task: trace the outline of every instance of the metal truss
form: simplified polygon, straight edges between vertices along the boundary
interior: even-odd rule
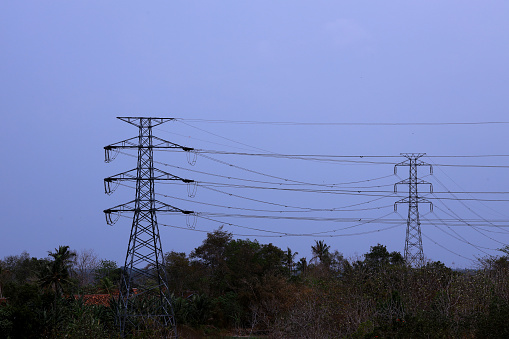
[[[137,168],[104,179],[105,192],[110,195],[115,189],[114,185],[122,181],[132,181],[136,183],[136,195],[133,201],[104,210],[108,224],[116,222],[111,217],[114,213],[119,215],[126,212],[133,212],[132,226],[119,291],[119,298],[118,321],[122,337],[129,332],[141,330],[148,330],[162,337],[177,337],[175,318],[169,294],[163,253],[157,221],[156,212],[163,212],[192,214],[192,211],[186,211],[159,201],[155,199],[154,185],[156,180],[179,180],[187,183],[194,182],[154,168],[153,149],[180,149],[186,151],[194,150],[153,136],[152,128],[173,119],[169,118],[135,117],[117,117],[121,120],[138,127],[139,131],[138,137],[131,138],[105,147],[105,161],[110,162],[116,157],[111,154],[121,149],[138,149]]]
[[[419,166],[429,166],[432,175],[432,166],[419,160],[426,153],[402,153],[400,154],[408,159],[396,165],[394,171],[396,175],[398,166],[405,166],[409,167],[409,175],[408,179],[402,180],[394,185],[394,191],[397,192],[397,187],[401,184],[408,185],[408,196],[400,200],[395,203],[395,210],[397,209],[397,205],[401,203],[408,204],[408,212],[406,234],[405,243],[404,258],[408,264],[418,267],[424,265],[424,257],[419,212],[419,203],[428,203],[431,210],[433,206],[430,201],[423,197],[419,196],[418,189],[418,185],[429,185],[430,193],[432,193],[432,184],[418,178],[417,170]]]

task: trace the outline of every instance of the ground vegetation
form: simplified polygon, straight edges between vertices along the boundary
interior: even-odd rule
[[[294,251],[248,239],[236,239],[226,231],[219,229],[208,234],[203,243],[188,254],[181,252],[165,253],[165,266],[172,303],[180,333],[183,338],[217,337],[226,335],[271,338],[504,338],[509,336],[509,247],[502,248],[501,255],[480,259],[476,267],[466,270],[453,270],[442,263],[429,261],[422,267],[410,267],[399,252],[390,252],[382,243],[372,246],[369,252],[354,260],[347,259],[323,240],[318,240],[310,247],[311,259],[297,257]],[[116,298],[122,269],[113,261],[99,258],[90,251],[75,252],[67,246],[60,246],[43,258],[32,257],[26,252],[0,259],[0,338],[59,338],[120,337],[115,322]],[[138,333],[135,337],[149,338],[151,333]]]

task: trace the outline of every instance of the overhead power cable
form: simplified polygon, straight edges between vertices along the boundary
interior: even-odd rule
[[[268,190],[291,191],[296,192],[319,193],[343,194],[380,193],[389,193],[392,191],[380,190],[371,190],[368,188],[373,188],[393,186],[395,185],[393,183],[384,185],[357,187],[327,189],[288,188],[286,187],[277,187],[263,186],[244,185],[240,184],[227,183],[204,181],[197,181],[200,186],[219,187],[239,188],[254,189]],[[459,192],[443,191],[434,191],[433,194],[509,194],[509,191],[479,191],[465,192],[457,191]],[[180,185],[183,183],[175,183],[176,185]],[[462,198],[454,197],[458,199],[461,200]],[[174,184],[172,183],[165,183],[168,184]]]
[[[320,232],[302,233],[296,233],[284,232],[269,230],[264,230],[256,229],[246,226],[214,219],[203,215],[198,214],[197,216],[200,218],[218,223],[224,225],[226,225],[254,230],[258,230],[263,232],[274,233],[280,234],[284,236],[321,236],[334,237],[341,236],[358,235],[365,234],[374,233],[394,228],[403,225],[400,223],[384,228],[377,229],[368,231],[351,234],[334,234],[332,235],[328,233],[335,233],[339,231],[361,226],[379,221],[389,215],[393,214],[395,212],[391,212],[387,214],[376,219],[372,219],[365,221],[352,225],[346,227],[330,230]]]
[[[197,149],[196,152],[210,154],[231,155],[252,156],[263,157],[286,158],[330,158],[334,159],[349,158],[357,158],[361,159],[374,158],[401,158],[401,155],[349,155],[327,154],[285,154],[272,152],[270,153],[261,153],[239,152],[215,150]],[[427,158],[476,158],[499,157],[509,157],[509,154],[492,154],[490,155],[426,155]],[[386,164],[385,162],[377,162],[375,163]]]
[[[252,170],[236,165],[217,159],[208,156],[203,154],[199,154],[200,156],[215,162],[231,167],[245,171],[256,174],[288,182],[303,184],[312,185],[312,183],[295,180],[285,178],[264,173]]]
[[[264,121],[242,120],[205,119],[175,118],[178,122],[184,123],[184,121],[196,122],[217,123],[240,124],[276,125],[317,126],[426,126],[459,125],[500,125],[509,124],[509,122],[503,121],[488,121],[466,122],[300,122],[278,121]]]
[[[283,213],[301,213],[324,212],[349,212],[360,211],[377,210],[390,207],[393,207],[393,204],[381,206],[366,208],[349,209],[333,208],[313,208],[294,210],[274,210],[258,209],[229,206],[215,204],[186,199],[159,193],[156,194],[164,197],[193,203],[198,204],[205,205],[222,208],[236,210],[240,210],[257,212],[274,213],[282,214]]]
[[[189,231],[204,233],[209,233],[212,231],[208,230],[207,230],[192,228],[181,226],[172,225],[164,223],[158,222],[159,227],[160,226],[178,229]],[[234,236],[245,237],[260,237],[269,238],[278,237],[282,237],[282,235],[274,235],[252,234],[244,234],[228,232]],[[131,219],[131,218],[124,215],[121,215],[121,217]]]
[[[231,148],[241,150],[247,151],[254,148],[251,147],[249,148],[235,146],[229,145],[224,144],[211,141],[198,138],[191,136],[189,136],[178,133],[161,128],[154,128],[156,129],[166,133],[179,136],[187,139],[191,139],[207,143]]]
[[[234,236],[245,237],[268,238],[278,238],[294,236],[308,236],[313,237],[313,235],[277,235],[255,234],[242,234],[230,232],[228,232]],[[350,236],[354,236],[380,232],[390,229],[394,228],[397,226],[393,226],[383,229],[378,229],[373,231],[336,235],[326,235],[322,237],[331,237]],[[163,223],[159,223],[160,226],[168,227],[178,229],[189,231],[193,231],[203,233],[209,233],[212,231],[208,230],[196,229],[197,228],[190,229],[186,227],[171,225]]]
[[[293,220],[338,222],[358,222],[365,221],[370,223],[376,220],[377,222],[389,224],[400,223],[405,220],[402,215],[400,219],[383,219],[377,218],[375,219],[359,217],[329,217],[303,216],[275,215],[247,214],[222,213],[214,212],[199,212],[200,216],[218,217],[225,218],[263,219],[280,220]],[[438,221],[445,225],[460,226],[464,224],[471,227],[470,223],[485,222],[480,220],[469,220],[445,219],[440,218],[432,219],[426,218],[430,223]],[[509,220],[500,220],[497,222],[501,222],[506,225],[501,227],[509,227]],[[495,227],[495,225],[490,224],[488,225],[481,225],[487,227]]]
[[[483,219],[484,221],[489,222],[484,218],[474,211],[461,200],[457,199],[462,205],[477,216]],[[444,188],[445,189],[451,193],[454,198],[458,198],[457,197],[454,193],[456,192],[450,192],[448,188],[437,178],[435,178],[439,184],[443,186]],[[453,214],[460,219],[461,219],[457,214],[457,213],[453,211],[442,201],[440,202]],[[491,238],[491,237],[484,235],[484,233],[483,233],[476,229],[476,230],[485,236],[497,242],[499,242],[500,241]],[[493,225],[495,224],[491,223],[493,226],[498,227],[500,227],[497,225]]]
[[[254,186],[233,184],[209,182],[197,182],[199,187],[212,189],[214,187],[231,188],[254,189],[297,192],[308,193],[333,194],[359,196],[384,197],[391,191],[375,190],[356,190],[334,189],[300,189],[294,188],[274,187]],[[509,199],[470,198],[448,197],[440,197],[436,194],[463,193],[496,194],[509,194],[509,192],[434,192],[431,196],[427,196],[427,199],[436,200],[434,199],[450,200],[479,201],[504,202],[509,201]],[[403,198],[402,191],[399,195],[395,195],[395,197]],[[173,183],[173,185],[184,185],[181,183]]]
[[[373,165],[394,165],[394,162],[386,161],[360,160],[356,160],[340,159],[343,158],[357,158],[361,159],[366,158],[396,158],[396,156],[367,156],[361,155],[357,156],[321,155],[289,155],[273,153],[269,154],[233,152],[229,152],[208,150],[201,150],[200,149],[196,150],[197,154],[214,161],[222,163],[226,165],[240,169],[246,170],[253,173],[260,174],[259,172],[253,171],[221,160],[206,156],[204,154],[233,155],[265,157],[279,158],[303,160],[323,161],[330,162]],[[485,165],[479,164],[457,164],[435,163],[434,166],[468,168],[503,168],[501,169],[509,168],[509,165],[493,165],[489,164]],[[271,175],[261,174],[264,175],[269,176]]]
[[[200,174],[234,180],[258,183],[263,184],[275,185],[284,186],[301,186],[306,185],[311,186],[328,187],[332,188],[337,186],[350,185],[367,182],[376,181],[395,176],[392,174],[374,178],[359,180],[346,182],[328,183],[311,183],[294,181],[290,179],[280,178],[285,181],[279,182],[257,180],[217,174],[201,171],[195,169],[187,168],[182,167],[154,160],[154,163],[169,167]],[[118,153],[135,158],[137,157],[132,154],[126,153],[121,151]],[[393,184],[388,184],[386,185],[379,185],[375,187],[390,186]],[[271,176],[267,174],[263,174],[258,172],[259,175]]]
[[[279,238],[284,236],[282,235],[273,235],[253,234],[244,234],[228,232],[234,236],[244,237],[269,238]],[[168,227],[178,229],[182,229],[182,230],[198,232],[203,233],[208,233],[212,232],[210,230],[206,230],[198,229],[194,228],[190,229],[186,227],[180,226],[171,225],[163,223],[159,223],[160,226]]]
[[[467,244],[482,252],[486,254],[489,254],[483,250],[487,248],[474,244],[459,234],[448,225],[443,223],[440,223],[443,225],[447,227],[450,231],[456,235],[457,236],[452,235],[438,227],[435,223],[423,217],[423,220],[427,220],[430,224],[437,228],[446,234],[454,238],[459,241]]]
[[[325,212],[351,212],[358,211],[379,210],[384,208],[393,207],[392,203],[388,205],[372,207],[362,208],[348,209],[353,206],[342,207],[322,208],[316,208],[297,206],[289,206],[285,205],[285,207],[292,208],[298,210],[278,210],[256,209],[222,205],[204,202],[188,199],[178,197],[170,195],[159,193],[156,192],[156,195],[172,199],[189,202],[195,204],[205,205],[210,206],[228,209],[250,211],[257,212],[276,213],[280,214],[285,213],[302,213]],[[136,187],[121,183],[118,185],[130,188],[134,188]],[[364,203],[370,203],[370,201]],[[355,206],[360,204],[354,204]]]
[[[240,195],[227,192],[210,187],[206,186],[201,187],[218,193],[220,193],[229,196],[234,197],[265,204],[276,206],[305,210],[309,210],[309,207],[305,207],[285,204],[283,204],[256,199]],[[340,211],[343,209],[362,205],[367,204],[386,198],[392,197],[396,194],[392,192],[392,193],[385,196],[378,197],[374,199],[354,204],[352,204],[340,207],[332,208],[329,210]]]
[[[505,244],[485,234],[474,225],[462,219],[453,211],[442,201],[440,202],[454,215],[459,218],[460,221],[485,237],[493,241],[497,242],[501,244]]]
[[[256,147],[228,138],[211,132],[197,127],[186,123],[181,120],[182,119],[177,119],[177,121],[185,125],[195,129],[199,130],[203,132],[214,136],[231,142],[238,144],[254,149],[265,152],[271,153],[271,151],[268,151],[261,148]]]
[[[455,184],[458,188],[463,189],[460,185],[449,176],[443,169],[439,168],[440,171]],[[467,204],[462,201],[459,202],[470,211],[476,215],[481,218],[483,218],[483,217],[479,215],[476,211],[472,210]],[[507,215],[505,215],[494,209],[480,202],[481,204],[496,213],[505,217]],[[436,181],[445,189],[449,192],[449,190],[442,181],[440,181],[438,177],[435,177]],[[472,196],[470,197],[473,197],[471,193],[468,194]]]
[[[463,258],[472,262],[474,262],[476,261],[472,259],[462,255],[458,253],[453,251],[446,247],[440,244],[428,236],[424,233],[421,234],[424,236],[424,237],[432,242],[443,249],[459,257]]]

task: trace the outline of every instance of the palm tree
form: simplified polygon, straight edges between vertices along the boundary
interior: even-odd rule
[[[115,287],[114,283],[107,277],[105,277],[100,280],[100,286],[103,291],[111,295]]]
[[[293,270],[294,262],[295,258],[298,253],[299,252],[292,252],[292,251],[288,246],[284,256],[285,263],[287,266],[289,270],[290,276],[293,272]]]
[[[316,261],[317,257],[321,264],[328,264],[326,263],[330,261],[330,254],[329,252],[330,246],[325,244],[326,243],[322,240],[318,240],[320,241],[315,241],[315,246],[311,247],[313,255],[313,256],[312,260]]]
[[[308,266],[307,259],[304,257],[303,257],[296,263],[296,267],[298,271],[302,274],[306,274],[306,273]]]
[[[74,259],[76,255],[74,251],[69,251],[69,246],[58,246],[60,247],[53,252],[48,251],[48,255],[54,259],[52,261],[48,261],[44,267],[43,267],[39,277],[39,282],[42,288],[52,287],[58,297],[62,296],[64,286],[70,283],[70,270]]]

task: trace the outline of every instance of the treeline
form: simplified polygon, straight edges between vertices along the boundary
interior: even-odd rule
[[[115,308],[100,305],[86,305],[81,295],[92,293],[114,293],[115,283],[120,280],[121,271],[113,261],[99,260],[91,249],[78,253],[70,250],[68,246],[60,246],[59,248],[49,252],[48,258],[35,258],[24,252],[19,255],[11,255],[0,260],[0,338],[83,338],[118,337],[118,331],[115,326]]]
[[[296,260],[297,253],[288,248],[284,250],[273,245],[235,238],[229,233],[219,229],[209,234],[201,245],[189,253],[170,252],[165,255],[169,288],[172,293],[173,306],[181,337],[218,336],[225,334],[276,338],[509,338],[509,247],[504,248],[502,256],[480,259],[477,267],[463,271],[454,271],[439,262],[430,262],[419,268],[409,268],[399,252],[389,252],[384,245],[375,245],[360,260],[348,260],[323,241],[316,241],[312,248],[313,258]],[[44,259],[31,258],[27,253],[7,257],[0,261],[0,297],[9,298],[0,303],[0,338],[118,337],[115,325],[115,293],[121,271],[113,261],[98,259],[91,251],[73,252],[63,245]],[[113,306],[89,305],[74,296],[92,293],[110,294]],[[148,337],[146,333],[138,333],[139,337]]]

